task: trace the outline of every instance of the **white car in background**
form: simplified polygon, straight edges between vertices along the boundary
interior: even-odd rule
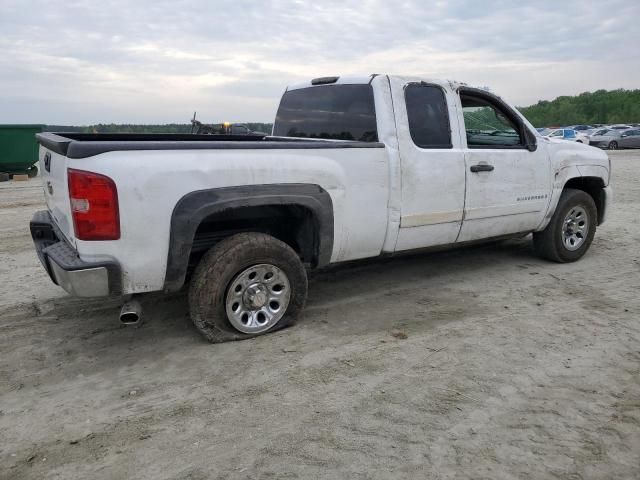
[[[561,139],[589,145],[590,140],[588,136],[577,131],[572,129],[564,129],[560,128],[552,131],[546,135],[548,138]]]

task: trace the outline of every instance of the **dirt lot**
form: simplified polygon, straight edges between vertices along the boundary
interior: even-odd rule
[[[293,328],[254,340],[220,345],[208,345],[188,323],[185,294],[150,297],[145,303],[147,323],[137,330],[118,325],[118,301],[72,299],[48,280],[34,253],[28,232],[28,219],[43,204],[39,180],[0,184],[0,478],[139,478],[143,479],[328,478],[560,478],[565,479],[640,478],[640,152],[612,152],[616,202],[607,222],[598,232],[592,249],[582,261],[569,265],[550,264],[533,256],[528,239],[462,250],[359,264],[312,276],[306,316]]]

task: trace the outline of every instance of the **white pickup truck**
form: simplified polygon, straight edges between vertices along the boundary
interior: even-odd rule
[[[590,146],[542,138],[519,112],[493,93],[455,82],[382,75],[353,78],[325,77],[285,89],[271,136],[39,133],[41,171],[48,210],[36,213],[30,226],[39,257],[53,281],[71,294],[81,296],[121,295],[127,299],[120,320],[135,323],[142,314],[134,296],[148,292],[180,290],[189,280],[189,311],[196,328],[212,342],[241,339],[270,332],[291,324],[303,308],[307,294],[307,270],[334,263],[437,246],[456,245],[533,233],[534,248],[542,257],[559,262],[577,261],[591,245],[597,225],[603,222],[611,200],[610,161],[604,152]]]

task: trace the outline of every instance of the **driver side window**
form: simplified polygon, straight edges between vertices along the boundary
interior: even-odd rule
[[[524,146],[521,133],[515,122],[511,119],[511,115],[503,110],[501,106],[495,104],[489,100],[478,96],[462,93],[460,95],[467,139],[468,148],[516,148]]]

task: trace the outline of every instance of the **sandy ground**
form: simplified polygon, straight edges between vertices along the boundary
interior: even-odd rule
[[[138,329],[120,327],[117,300],[75,300],[50,283],[33,252],[27,225],[33,211],[43,208],[39,180],[0,184],[0,478],[108,479],[386,478],[558,478],[565,479],[640,478],[640,152],[612,152],[616,204],[586,257],[574,264],[558,265],[535,258],[528,239],[463,250],[364,263],[312,276],[306,316],[293,328],[250,341],[208,345],[188,322],[185,295],[155,296],[145,301],[147,323]]]

